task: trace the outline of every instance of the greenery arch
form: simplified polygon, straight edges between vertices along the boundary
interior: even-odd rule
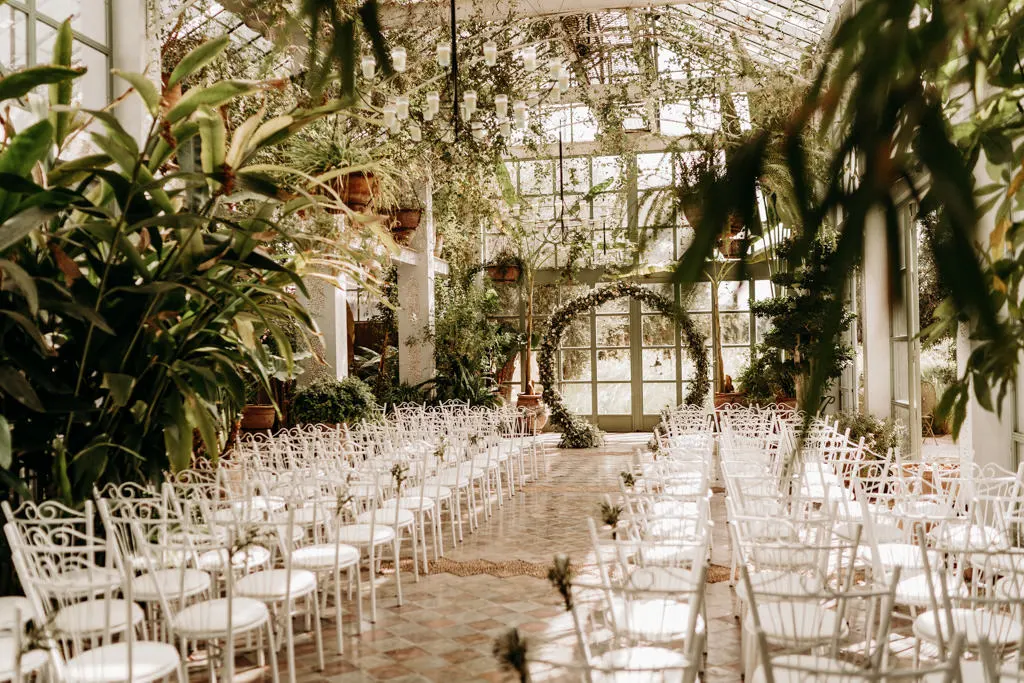
[[[550,410],[552,422],[562,428],[563,433],[559,448],[586,448],[601,445],[602,433],[596,426],[568,410],[561,395],[555,388],[555,354],[565,330],[577,316],[595,307],[616,299],[627,297],[638,300],[674,320],[680,325],[684,349],[696,366],[696,376],[685,399],[687,405],[703,405],[710,389],[709,366],[704,337],[696,328],[689,316],[670,299],[655,291],[636,283],[622,281],[602,287],[567,302],[555,310],[550,319],[550,326],[541,343],[538,354],[539,379],[543,386],[543,398]]]

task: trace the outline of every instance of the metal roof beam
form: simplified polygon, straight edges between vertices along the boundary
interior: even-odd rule
[[[708,0],[495,0],[485,3],[475,3],[471,0],[456,0],[456,16],[458,21],[474,18],[486,21],[500,21],[510,17],[527,18],[582,14],[612,10],[643,9],[654,7],[706,2]],[[386,29],[395,29],[447,25],[450,21],[450,3],[443,0],[421,0],[414,2],[402,2],[391,0],[379,6],[379,15],[382,26]]]

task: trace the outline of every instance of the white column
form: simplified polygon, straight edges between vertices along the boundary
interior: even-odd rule
[[[1012,395],[1007,396],[1001,404],[997,401],[998,395],[991,396],[996,411],[988,411],[979,404],[972,388],[965,418],[958,441],[962,461],[967,462],[972,460],[980,465],[995,463],[1007,469],[1013,469],[1013,450],[1012,435],[1014,415],[1014,399]],[[966,360],[977,344],[970,339],[971,323],[961,323],[958,327],[956,343],[958,377],[962,376],[966,366]],[[979,217],[975,235],[976,242],[987,249],[990,234],[994,228],[996,207]],[[985,158],[983,153],[975,168],[975,186],[984,186],[991,182],[987,171]]]
[[[435,234],[432,210],[432,184],[429,176],[418,190],[423,210],[420,226],[413,235],[409,248],[416,255],[410,262],[397,262],[399,305],[397,313],[398,330],[399,376],[401,381],[410,384],[417,384],[434,377],[434,345],[423,333],[433,325],[434,311],[434,285],[436,274],[436,262],[434,258]]]
[[[322,354],[325,366],[312,358],[304,364],[305,372],[300,378],[300,383],[304,385],[322,379],[332,378],[340,379],[348,375],[348,344],[347,303],[345,293],[345,280],[342,275],[332,281],[319,277],[307,277],[304,281],[310,296],[303,301],[315,323],[319,334],[318,341],[322,346],[314,350]]]
[[[160,89],[161,85],[158,37],[160,14],[157,0],[111,0],[110,10],[114,19],[110,24],[112,28],[111,43],[112,47],[111,60],[113,68],[128,72],[145,73]],[[150,116],[138,95],[131,95],[114,108],[114,114],[126,131],[138,141],[142,140],[151,122]],[[116,99],[130,87],[127,81],[114,76],[112,94]]]
[[[883,419],[891,415],[892,383],[890,344],[890,291],[884,216],[880,209],[874,209],[868,214],[865,224],[864,256],[862,269],[863,277],[863,305],[861,315],[864,354],[863,365],[865,404],[863,408],[865,412]]]

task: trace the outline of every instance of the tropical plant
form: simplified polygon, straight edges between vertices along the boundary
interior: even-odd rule
[[[352,424],[372,418],[378,410],[377,402],[369,385],[355,377],[347,377],[341,380],[321,380],[306,387],[296,394],[292,408],[292,416],[295,422],[301,424]]]
[[[760,344],[755,347],[749,363],[743,367],[737,379],[738,388],[744,395],[747,402],[754,405],[767,405],[780,399],[793,397],[797,394],[793,375],[777,359],[779,351]]]
[[[842,282],[837,288],[827,265],[834,252],[834,246],[829,238],[823,237],[814,241],[803,259],[789,270],[777,273],[773,278],[774,283],[786,289],[784,295],[753,303],[751,307],[755,317],[769,321],[770,326],[765,333],[756,363],[767,368],[767,376],[763,381],[771,381],[778,389],[794,387],[797,400],[802,402],[811,376],[822,378],[826,389],[838,378],[853,356],[853,349],[837,337],[830,336],[832,330],[826,327],[827,313],[837,301],[843,314],[839,322],[839,333],[848,330],[855,318],[844,305]],[[795,242],[787,241],[779,246],[780,256],[787,260]],[[829,353],[823,357],[815,354],[823,337],[831,344]]]
[[[898,194],[910,186],[924,214],[940,209],[934,253],[938,274],[950,287],[951,301],[942,315],[946,327],[971,319],[977,344],[964,375],[942,398],[939,412],[952,413],[956,429],[963,423],[972,392],[984,407],[992,408],[991,393],[997,389],[1001,398],[1013,385],[1024,340],[1024,325],[1018,317],[998,318],[1004,305],[1017,306],[1004,295],[1015,291],[999,266],[986,275],[973,244],[982,209],[995,211],[995,228],[989,236],[990,249],[999,259],[1007,248],[1017,249],[1014,214],[1021,206],[1022,115],[1018,92],[1024,81],[1024,65],[1019,54],[1024,12],[1018,0],[889,0],[864,3],[838,27],[822,57],[821,65],[798,106],[790,108],[780,137],[756,130],[731,154],[724,176],[704,191],[706,210],[676,273],[680,280],[697,281],[714,246],[719,228],[733,213],[739,215],[752,236],[761,237],[768,228],[758,220],[758,188],[769,158],[786,160],[779,172],[793,184],[797,216],[790,226],[796,236],[788,261],[795,268],[822,235],[834,231],[833,216],[843,216],[843,229],[823,268],[829,288],[838,292],[863,255],[864,239],[873,216],[882,216],[887,244],[899,244]],[[817,359],[801,403],[810,417],[816,410],[842,347],[838,342],[846,315],[841,296],[821,308],[820,332],[807,354]],[[810,173],[805,140],[829,140],[822,173]],[[894,298],[903,297],[898,248],[887,250]],[[974,177],[983,153],[988,180]],[[917,182],[925,177],[930,190],[922,197]]]
[[[32,67],[0,78],[0,100],[16,107],[36,87],[50,84],[50,109],[45,117],[18,131],[10,119],[0,155],[0,421],[0,478],[6,487],[72,502],[88,497],[95,485],[121,480],[154,481],[165,471],[190,466],[194,440],[211,459],[219,456],[246,396],[245,377],[253,377],[268,394],[271,377],[280,369],[259,339],[273,339],[285,370],[293,368],[294,353],[285,327],[295,320],[305,335],[314,325],[294,292],[304,292],[303,268],[350,269],[365,256],[340,243],[313,241],[282,229],[280,219],[310,204],[307,198],[295,198],[294,175],[288,168],[255,163],[256,156],[342,105],[333,101],[315,110],[295,110],[279,116],[253,115],[229,135],[218,109],[242,97],[258,98],[276,82],[228,81],[191,89],[173,104],[143,75],[119,72],[152,117],[147,133],[136,141],[109,111],[81,111],[71,106],[71,81],[84,70],[69,68],[73,40],[69,23],[56,32],[54,65]],[[222,52],[225,38],[197,46],[172,70],[165,88],[173,88]],[[73,142],[88,138],[97,153],[79,158],[67,158]]]

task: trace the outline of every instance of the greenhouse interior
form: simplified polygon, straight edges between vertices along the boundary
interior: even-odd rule
[[[1024,0],[3,0],[0,11],[0,683],[482,681],[618,683],[1024,683]]]

